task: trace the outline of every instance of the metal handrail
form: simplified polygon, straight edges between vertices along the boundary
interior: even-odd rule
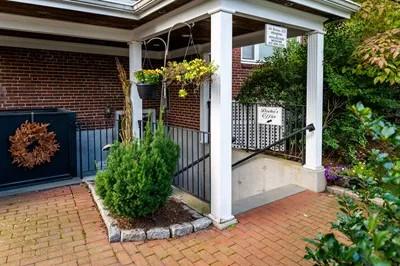
[[[174,174],[177,175],[178,175],[186,171],[200,163],[210,157],[210,153],[205,154],[203,157],[201,157],[198,159],[194,161],[188,165],[186,166],[176,173]],[[234,143],[236,140],[237,139],[233,137],[232,139],[232,143]]]
[[[174,174],[177,175],[182,174],[184,172],[195,166],[210,157],[210,153],[207,153],[207,154],[194,161],[177,172]]]
[[[232,168],[233,168],[254,157],[258,155],[259,154],[263,153],[271,148],[276,145],[281,143],[294,136],[304,131],[308,130],[311,132],[315,130],[315,128],[313,124],[310,124],[290,134],[271,144],[262,149],[261,149],[242,159],[232,164]]]

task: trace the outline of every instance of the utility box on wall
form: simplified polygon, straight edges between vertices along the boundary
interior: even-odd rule
[[[75,177],[77,173],[76,144],[76,114],[68,110],[53,108],[48,109],[14,110],[0,111],[0,188],[3,187],[56,179]],[[51,156],[50,161],[31,167],[18,166],[13,160],[13,156],[10,151],[11,143],[10,136],[15,136],[17,129],[26,122],[31,123],[48,124],[47,131],[51,134],[55,135],[55,139],[59,149]],[[36,145],[41,145],[36,140],[36,143],[29,145],[33,147],[27,147],[28,151],[33,150]]]

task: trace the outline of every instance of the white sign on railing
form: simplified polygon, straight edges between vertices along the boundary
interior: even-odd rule
[[[266,24],[265,27],[265,41],[266,45],[267,45],[280,48],[286,48],[287,46],[287,28],[275,26],[274,25]]]
[[[264,124],[282,126],[282,108],[280,107],[272,107],[258,106],[257,111],[257,123],[260,124]]]

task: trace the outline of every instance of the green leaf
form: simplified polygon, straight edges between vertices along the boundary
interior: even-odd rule
[[[391,137],[394,133],[395,135],[396,129],[395,127],[384,127],[381,132],[381,134],[382,134],[384,138],[389,139],[387,138]]]
[[[374,244],[375,248],[379,249],[383,247],[384,246],[386,241],[389,240],[391,235],[390,232],[386,231],[381,231],[379,232],[375,232],[374,236],[373,237]]]

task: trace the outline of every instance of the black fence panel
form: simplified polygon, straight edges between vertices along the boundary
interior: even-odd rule
[[[180,147],[180,156],[176,168],[176,172],[173,178],[173,185],[187,192],[204,201],[209,202],[211,195],[211,169],[210,146],[210,133],[197,130],[168,125],[165,125],[166,131],[170,138]],[[141,138],[143,135],[144,127],[143,123],[140,123]],[[152,129],[154,130],[157,125],[152,123]]]
[[[107,149],[103,149],[107,144],[111,144],[120,140],[119,133],[120,124],[118,120],[106,120],[98,122],[94,125],[89,124],[77,124],[77,136],[76,140],[78,149],[77,155],[78,173],[81,178],[89,176],[95,175],[98,170],[102,170],[106,168],[106,160],[109,152]]]
[[[75,121],[76,117],[75,113],[66,110],[53,108],[51,109],[22,110],[10,110],[0,112],[0,187],[15,185],[20,185],[33,182],[37,182],[52,179],[75,177],[77,173],[76,146],[76,141]],[[15,134],[16,131],[25,121],[49,124],[48,131],[56,133],[56,139],[59,145],[59,149],[49,163],[42,164],[31,169],[19,167],[12,163],[11,153],[9,152],[10,146],[9,137]]]
[[[205,201],[210,202],[210,182],[211,184],[210,174],[211,170],[210,165],[210,134],[206,132],[168,125],[164,125],[168,135],[180,148],[180,154],[175,173],[173,177],[173,185]],[[77,125],[77,139],[76,139],[78,150],[77,158],[78,168],[78,172],[81,177],[85,177],[95,175],[96,171],[106,169],[106,161],[109,151],[102,148],[106,145],[114,143],[116,141],[120,141],[120,124],[118,120],[114,120],[96,124],[95,126]],[[144,134],[144,129],[143,122],[139,121],[140,133],[140,139]],[[151,129],[155,130],[157,125],[156,123],[151,123]]]

